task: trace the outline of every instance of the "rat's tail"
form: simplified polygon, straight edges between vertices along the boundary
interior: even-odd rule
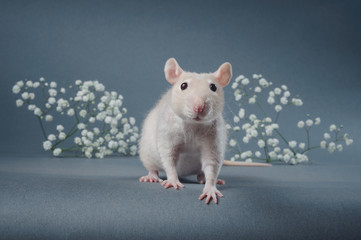
[[[273,165],[266,163],[256,163],[250,162],[238,161],[234,161],[224,160],[223,163],[224,166],[236,166],[253,167],[270,167]]]

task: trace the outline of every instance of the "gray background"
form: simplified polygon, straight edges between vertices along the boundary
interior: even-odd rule
[[[360,239],[361,179],[360,149],[361,89],[361,1],[355,1],[0,1],[0,133],[0,239],[194,239]],[[304,118],[306,113],[321,117],[323,126],[312,132],[316,144],[331,123],[342,124],[356,142],[342,152],[331,155],[320,150],[309,155],[314,164],[294,166],[276,165],[271,168],[222,168],[220,175],[228,183],[218,188],[225,196],[218,205],[207,206],[197,199],[203,188],[195,182],[195,176],[180,180],[186,185],[181,191],[165,190],[157,184],[138,183],[137,178],[146,173],[138,157],[97,159],[55,159],[42,150],[42,136],[36,119],[28,110],[16,108],[11,88],[16,81],[23,79],[38,80],[41,76],[66,87],[77,79],[88,80],[98,79],[110,90],[116,90],[124,95],[129,114],[136,117],[139,124],[159,97],[169,86],[163,75],[164,62],[170,57],[176,57],[183,69],[198,72],[215,71],[224,60],[232,63],[234,75],[260,73],[276,85],[287,84],[293,94],[300,94],[305,106],[281,114],[281,126],[286,136],[297,139],[303,136],[295,126],[297,121]],[[227,103],[232,108],[233,100],[232,88],[226,87]],[[225,113],[226,119],[232,119],[227,106]]]
[[[16,98],[11,91],[13,84],[22,79],[37,80],[41,77],[57,82],[59,86],[68,86],[76,80],[99,80],[110,90],[114,90],[124,95],[129,114],[136,117],[138,124],[142,122],[147,112],[169,85],[164,78],[163,69],[165,61],[170,57],[175,57],[184,70],[199,72],[215,71],[224,61],[232,62],[234,76],[261,73],[276,85],[287,84],[293,94],[300,94],[305,106],[281,117],[287,136],[302,135],[295,127],[297,120],[304,119],[306,113],[321,117],[325,128],[316,129],[314,138],[317,144],[330,123],[343,124],[357,143],[346,150],[356,153],[361,133],[359,122],[361,115],[360,81],[361,65],[361,12],[360,1],[5,1],[0,2],[0,74],[1,84],[0,105],[2,111],[0,129],[0,153],[5,155],[20,154],[43,154],[41,143],[43,139],[36,118],[24,108],[18,109],[15,105]],[[226,90],[227,105],[233,105],[232,89],[228,86]],[[225,112],[227,119],[231,119],[227,107]]]

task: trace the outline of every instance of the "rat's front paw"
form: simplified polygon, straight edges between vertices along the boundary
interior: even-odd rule
[[[206,204],[209,204],[212,198],[215,204],[217,204],[217,196],[219,197],[223,197],[223,195],[215,186],[209,187],[205,186],[204,190],[203,188],[203,193],[200,195],[199,200],[201,200],[205,198],[206,196]]]
[[[184,188],[184,185],[178,180],[180,179],[166,179],[168,180],[164,180],[161,184],[163,186],[167,189],[167,188],[174,187],[174,189],[178,189],[178,187],[183,188]]]

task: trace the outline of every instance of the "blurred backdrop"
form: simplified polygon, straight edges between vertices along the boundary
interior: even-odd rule
[[[280,124],[287,136],[304,135],[296,127],[297,121],[305,118],[306,113],[321,118],[323,126],[313,132],[317,143],[331,123],[342,124],[355,142],[351,147],[345,149],[345,154],[329,156],[325,151],[322,156],[329,158],[357,159],[360,153],[361,115],[361,1],[266,1],[173,1],[147,1],[133,0],[111,1],[33,1],[1,0],[0,5],[0,119],[0,155],[50,155],[42,150],[43,139],[38,122],[32,113],[15,105],[16,97],[11,90],[16,81],[27,79],[35,81],[42,77],[49,81],[56,81],[59,86],[68,86],[76,80],[98,80],[104,84],[107,90],[115,90],[124,96],[124,106],[128,108],[128,114],[135,117],[139,126],[149,110],[170,86],[163,76],[164,62],[170,57],[176,58],[184,70],[199,72],[214,72],[224,61],[229,61],[233,67],[234,78],[241,74],[251,77],[252,73],[260,73],[275,86],[286,84],[293,95],[298,94],[304,103],[303,107],[282,113]],[[225,88],[227,105],[233,108],[234,104],[232,88]],[[226,119],[233,120],[228,106],[225,111]]]

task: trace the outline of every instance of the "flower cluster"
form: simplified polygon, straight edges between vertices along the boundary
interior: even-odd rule
[[[86,81],[76,80],[74,86],[70,85],[68,90],[58,87],[56,82],[47,82],[44,78],[40,78],[40,80],[35,82],[29,80],[25,81],[18,81],[12,88],[13,93],[21,97],[15,101],[18,107],[27,105],[28,110],[32,111],[39,121],[44,138],[43,147],[45,151],[52,151],[54,156],[72,156],[66,153],[82,153],[89,158],[95,157],[102,158],[117,152],[123,155],[137,155],[137,141],[139,137],[139,131],[134,117],[126,118],[127,109],[123,107],[123,96],[114,91],[105,91],[104,85],[97,81]],[[56,132],[48,135],[45,128],[45,123],[54,121],[54,114],[63,115],[72,118],[74,122],[67,132],[64,126],[60,124],[56,126]],[[35,104],[35,91],[40,91],[40,95],[45,101]],[[73,93],[69,98],[65,98],[68,92]]]
[[[242,75],[236,78],[232,86],[234,90],[234,96],[239,109],[238,114],[234,114],[232,126],[227,123],[226,127],[233,137],[229,140],[229,145],[234,155],[230,161],[243,160],[249,162],[256,160],[263,160],[267,162],[276,161],[282,161],[289,164],[295,164],[309,161],[307,154],[310,150],[318,148],[326,149],[332,154],[335,150],[342,151],[343,147],[342,142],[349,146],[353,141],[346,133],[340,138],[340,133],[342,125],[338,128],[333,123],[330,127],[330,132],[335,133],[335,137],[332,141],[329,133],[324,133],[324,140],[321,141],[319,146],[310,146],[310,130],[313,126],[320,125],[321,121],[319,117],[312,120],[308,114],[306,120],[297,122],[297,128],[304,129],[307,138],[305,142],[298,142],[294,140],[287,140],[285,136],[281,133],[279,124],[277,123],[281,112],[290,106],[299,107],[303,105],[303,101],[298,96],[292,97],[290,92],[286,84],[279,87],[272,88],[272,82],[267,81],[262,75],[254,74],[251,81]],[[252,152],[251,150],[242,151],[237,139],[241,133],[243,144],[256,143],[258,150]],[[245,106],[252,108],[254,104],[259,110],[261,117],[257,117],[254,113],[247,114]],[[261,103],[266,102],[272,109],[269,115]]]

